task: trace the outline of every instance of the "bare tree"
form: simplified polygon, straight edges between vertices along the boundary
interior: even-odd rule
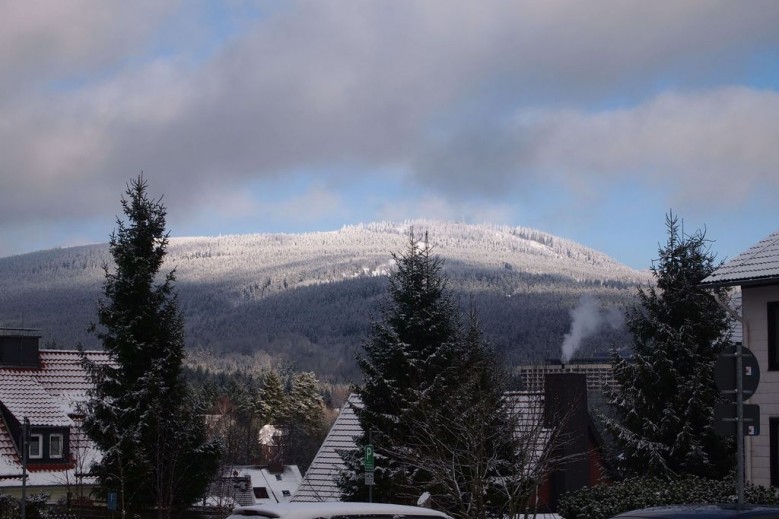
[[[572,459],[569,455],[562,455],[560,447],[566,441],[565,424],[570,414],[566,411],[545,421],[543,396],[536,393],[509,392],[505,394],[503,404],[506,420],[495,420],[494,409],[484,406],[472,406],[464,410],[452,401],[446,404],[429,402],[422,404],[420,411],[427,417],[409,420],[417,432],[412,442],[377,451],[377,455],[389,457],[425,476],[429,483],[427,487],[432,505],[445,510],[457,519],[485,518],[497,513],[509,518],[519,518],[534,506],[533,499],[541,485],[553,470]],[[412,494],[414,487],[409,487],[403,497],[410,500],[420,496]]]

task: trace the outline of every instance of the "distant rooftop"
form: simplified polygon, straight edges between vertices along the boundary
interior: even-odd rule
[[[724,286],[747,285],[779,282],[779,231],[777,231],[723,265],[702,281],[702,285],[717,286]]]

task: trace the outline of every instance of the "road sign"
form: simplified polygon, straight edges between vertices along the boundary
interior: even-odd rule
[[[370,486],[374,485],[374,472],[372,471],[366,471],[365,474],[365,485]]]
[[[714,365],[714,375],[715,383],[720,392],[734,403],[737,398],[737,381],[735,349],[732,348],[719,355]],[[745,400],[751,397],[754,393],[760,381],[760,372],[758,362],[754,354],[747,347],[742,347],[742,371],[743,397]]]
[[[737,431],[737,405],[734,403],[716,403],[714,409],[714,426],[715,432],[721,436],[735,436]],[[756,436],[760,434],[760,409],[758,405],[752,404],[743,404],[744,428],[744,436]]]
[[[369,444],[365,447],[364,464],[364,468],[366,472],[371,472],[375,469],[374,456],[374,450],[373,446]]]
[[[113,491],[109,491],[107,494],[107,509],[110,511],[116,511],[118,507],[118,499],[117,492]]]

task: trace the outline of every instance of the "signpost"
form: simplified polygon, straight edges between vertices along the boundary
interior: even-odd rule
[[[731,349],[719,355],[714,365],[714,377],[716,386],[722,394],[729,398],[731,402],[736,402],[738,393],[737,366],[737,353]],[[748,399],[755,392],[760,380],[760,372],[758,363],[754,354],[747,347],[741,347],[741,356],[742,391],[744,399]]]
[[[737,432],[738,416],[737,404],[733,403],[716,403],[714,409],[714,428],[716,433],[721,436],[736,436]],[[756,436],[760,434],[760,410],[758,405],[750,404],[743,404],[743,436]]]
[[[365,448],[365,453],[364,466],[366,472],[373,472],[375,467],[373,446],[368,444]]]
[[[738,343],[734,347],[720,354],[714,364],[714,373],[715,383],[720,392],[729,398],[732,403],[717,403],[714,410],[715,430],[719,435],[735,435],[737,444],[737,460],[738,504],[739,508],[743,507],[744,501],[744,435],[758,435],[760,431],[760,413],[759,406],[744,404],[744,399],[752,396],[758,386],[760,377],[759,366],[753,353],[747,348]]]
[[[372,502],[372,488],[374,484],[374,471],[375,467],[374,450],[372,443],[372,436],[369,432],[369,444],[364,447],[364,469],[365,483],[368,487],[369,495],[369,502]]]

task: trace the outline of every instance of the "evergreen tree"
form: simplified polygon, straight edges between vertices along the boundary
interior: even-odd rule
[[[286,462],[298,465],[301,471],[305,471],[316,454],[327,433],[324,410],[324,405],[318,382],[313,372],[299,372],[292,375],[289,397],[290,407],[290,418],[288,426],[288,433],[286,455]]]
[[[322,396],[319,389],[319,384],[314,373],[310,372],[300,372],[293,374],[290,394],[291,422],[307,434],[318,434],[322,430],[324,422],[324,405]]]
[[[156,507],[159,518],[169,518],[171,513],[187,506],[203,494],[218,464],[219,445],[206,439],[205,423],[187,389],[181,370],[183,354],[183,323],[173,285],[176,276],[171,272],[159,279],[159,272],[165,257],[168,238],[165,228],[166,211],[160,200],[154,201],[147,198],[147,182],[140,176],[128,186],[122,205],[128,224],[117,218],[117,230],[110,236],[110,249],[115,265],[115,272],[105,266],[104,298],[98,304],[98,324],[91,327],[111,359],[111,364],[94,364],[83,358],[95,388],[86,407],[84,428],[103,453],[103,458],[94,468],[103,489],[118,491],[121,514]]]
[[[258,413],[263,425],[271,425],[284,426],[289,422],[290,414],[290,405],[289,398],[285,390],[285,384],[283,379],[277,370],[271,369],[264,375],[262,387],[259,393],[257,405]]]
[[[442,272],[442,260],[432,254],[426,239],[418,242],[411,233],[405,253],[392,255],[397,265],[389,277],[388,297],[381,309],[381,319],[374,322],[358,361],[364,375],[364,384],[356,389],[363,406],[354,408],[364,433],[357,443],[362,447],[371,441],[376,454],[374,500],[413,503],[425,492],[430,492],[434,503],[459,517],[483,517],[488,475],[479,464],[486,459],[494,460],[490,468],[494,476],[497,442],[485,441],[485,436],[479,435],[481,458],[476,462],[473,438],[466,433],[474,415],[486,410],[495,419],[503,415],[502,387],[496,370],[489,349],[484,346],[474,322],[467,332],[461,330],[458,306],[451,295]],[[366,489],[362,484],[361,451],[342,453],[347,468],[338,483],[347,499],[365,499]],[[472,507],[476,501],[481,502],[481,510]],[[447,466],[445,479],[439,468]]]
[[[701,230],[689,235],[684,233],[676,216],[671,213],[666,217],[668,240],[659,250],[659,259],[651,268],[657,285],[638,290],[639,304],[627,313],[628,326],[633,336],[632,357],[622,358],[613,354],[615,386],[608,398],[615,416],[607,421],[607,426],[614,435],[622,452],[620,459],[626,473],[672,477],[691,475],[707,477],[725,477],[733,468],[732,442],[723,441],[713,432],[713,407],[718,395],[713,380],[713,363],[729,338],[729,319],[710,291],[698,284],[718,266]]]

